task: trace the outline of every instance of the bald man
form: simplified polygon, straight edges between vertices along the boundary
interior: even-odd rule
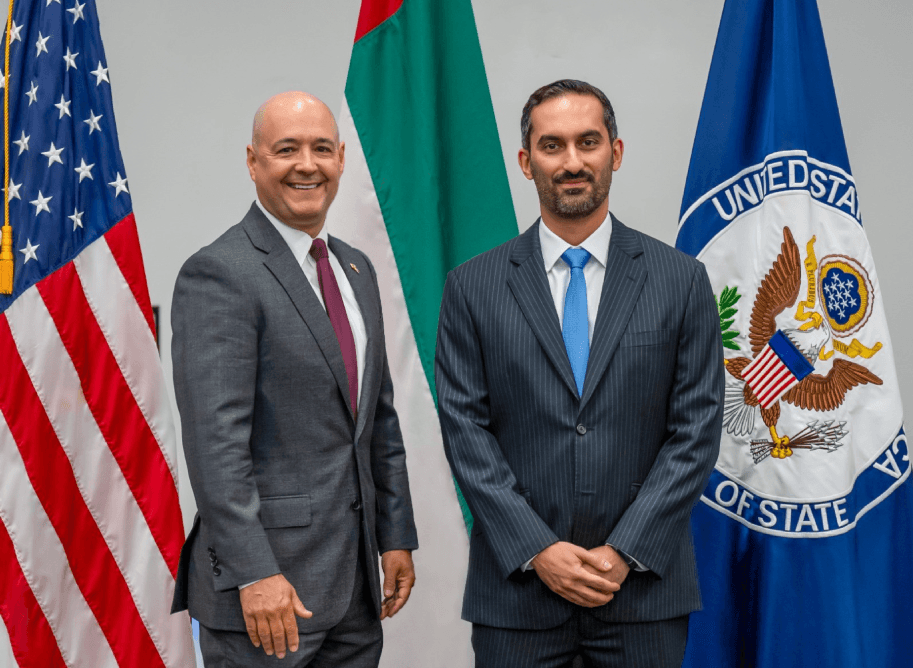
[[[381,619],[397,614],[408,598],[415,579],[411,553],[417,544],[402,441],[386,357],[380,300],[375,271],[366,255],[326,233],[325,220],[344,169],[344,151],[332,113],[320,100],[306,93],[288,92],[270,99],[257,111],[246,161],[258,196],[243,220],[185,262],[177,280],[172,308],[174,382],[183,431],[183,445],[198,512],[181,554],[173,611],[187,609],[200,623],[200,643],[206,667],[274,665],[276,656],[288,667],[377,667],[382,645]],[[377,565],[379,554],[384,575],[382,587]]]

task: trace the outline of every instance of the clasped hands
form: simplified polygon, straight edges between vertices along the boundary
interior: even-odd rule
[[[299,645],[298,629],[295,617],[311,618],[314,614],[305,607],[294,588],[282,574],[275,574],[240,590],[240,599],[248,636],[255,647],[262,647],[267,655],[275,655],[281,659],[285,657],[286,651],[297,652]],[[383,597],[380,619],[384,619],[393,616],[405,605],[415,581],[414,568],[410,550],[391,550],[381,555],[381,563],[384,574]]]
[[[614,548],[608,545],[602,545],[589,550],[568,542],[557,542],[542,550],[532,561],[531,565],[542,580],[552,591],[574,604],[589,608],[601,606],[611,601],[628,575],[630,567]]]

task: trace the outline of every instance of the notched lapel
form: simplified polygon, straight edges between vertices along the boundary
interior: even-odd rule
[[[267,253],[264,261],[265,265],[287,293],[294,306],[314,337],[339,387],[350,415],[354,420],[349,397],[348,380],[342,355],[335,333],[324,309],[290,249],[279,233],[254,204],[243,223],[254,246]]]
[[[544,269],[544,261],[539,243],[538,226],[542,222],[538,222],[518,238],[511,255],[511,261],[516,265],[508,279],[508,285],[534,334],[559,375],[573,394],[577,396],[577,389],[563,339],[557,315]]]
[[[642,253],[640,239],[612,215],[613,226],[606,268],[584,385],[581,409],[591,397],[609,364],[631,317],[647,276],[647,271],[637,259]]]

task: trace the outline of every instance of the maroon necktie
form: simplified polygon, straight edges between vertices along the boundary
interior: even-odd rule
[[[357,372],[357,360],[355,342],[337,281],[330,265],[327,247],[322,239],[316,238],[312,243],[309,253],[316,261],[319,283],[327,313],[339,343],[348,379],[349,390],[353,414],[357,414],[358,379]]]

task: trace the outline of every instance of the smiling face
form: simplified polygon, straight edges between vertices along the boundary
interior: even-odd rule
[[[255,118],[252,142],[247,148],[247,164],[259,199],[264,208],[285,224],[316,237],[322,228],[329,208],[338,190],[339,180],[344,168],[344,144],[339,142],[337,128],[331,112],[320,100],[305,93],[295,92],[280,94],[269,100],[259,109]]]
[[[604,121],[602,103],[593,96],[573,93],[545,100],[531,111],[530,149],[521,149],[518,158],[525,175],[535,183],[539,197],[543,219],[546,223],[573,224],[576,220],[586,225],[595,221],[597,225],[606,217],[608,208],[608,196],[613,174],[621,165],[624,146],[620,139],[611,139]]]

